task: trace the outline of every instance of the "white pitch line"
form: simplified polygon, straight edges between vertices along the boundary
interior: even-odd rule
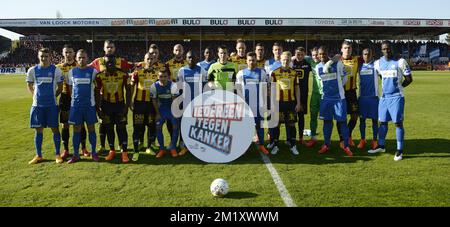
[[[287,207],[297,207],[297,206],[293,200],[284,184],[281,179],[278,173],[272,164],[269,157],[266,155],[262,153],[260,153],[261,156],[268,170],[271,175],[274,182],[280,194],[280,195],[284,202]]]

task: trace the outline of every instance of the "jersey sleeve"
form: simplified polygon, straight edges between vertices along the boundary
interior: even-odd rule
[[[34,66],[30,68],[29,69],[27,72],[26,82],[30,83],[34,83],[35,81],[35,72],[34,68],[35,68]]]
[[[138,71],[134,71],[132,75],[131,76],[131,80],[133,83],[137,83],[139,80],[139,75]]]
[[[92,80],[95,84],[97,76],[98,72],[96,69],[93,69],[92,76]]]
[[[150,97],[153,98],[157,98],[157,91],[155,83],[156,85],[156,82],[152,84],[150,88]]]
[[[409,66],[405,59],[401,58],[403,59],[399,59],[399,63],[398,64],[400,71],[403,75],[404,76],[409,76],[411,75],[411,71]]]
[[[179,91],[177,87],[176,83],[171,83],[171,87],[170,88],[172,96],[172,97],[177,96],[179,95]]]
[[[215,77],[214,79],[215,75],[214,77],[214,71],[213,67],[210,67],[208,71],[208,81],[214,81]]]
[[[96,78],[95,82],[96,80],[96,87],[100,89],[101,89],[103,85],[102,82],[102,77],[100,75],[102,74],[97,74]]]
[[[98,71],[100,70],[99,64],[99,60],[98,58],[96,59],[89,64],[88,66],[92,67]]]
[[[55,70],[55,77],[56,81],[58,84],[63,83],[65,79],[63,74],[60,68],[56,67]]]
[[[66,80],[67,78],[67,83],[69,86],[73,86],[73,70],[72,69],[67,73],[67,77]]]
[[[261,69],[261,82],[269,82],[268,76],[266,71],[263,69]]]
[[[180,82],[184,82],[184,70],[181,68],[180,68],[177,74],[177,76],[176,81]]]
[[[243,70],[242,70],[238,72],[236,76],[236,85],[240,85],[240,86],[244,87],[243,72]]]
[[[313,60],[311,56],[305,56],[304,58],[306,62],[310,65],[312,65],[312,62]]]
[[[201,81],[203,82],[207,82],[208,80],[208,76],[207,71],[203,68],[201,66]]]
[[[379,60],[376,60],[374,63],[374,73],[375,73],[377,77],[381,76],[381,75],[379,71],[380,71],[379,68]]]
[[[341,62],[343,61],[338,61],[337,65],[338,75],[339,76],[340,74],[341,78],[340,79],[342,80],[342,84],[345,85],[348,79],[347,74],[345,69],[345,65]]]
[[[270,64],[269,60],[266,60],[264,65],[264,69],[269,73],[270,73],[270,69],[269,68]]]
[[[130,70],[134,68],[135,67],[134,63],[130,62],[129,62],[126,60],[122,58],[121,61],[121,69],[126,70]]]

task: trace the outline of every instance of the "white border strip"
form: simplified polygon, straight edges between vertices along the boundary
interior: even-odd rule
[[[287,207],[297,207],[297,206],[293,200],[284,184],[281,179],[278,173],[272,164],[269,157],[268,156],[264,154],[259,152],[268,170],[271,175],[274,182],[280,194],[280,195],[284,202]]]

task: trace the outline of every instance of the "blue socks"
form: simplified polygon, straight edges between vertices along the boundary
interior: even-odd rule
[[[361,118],[360,121],[359,130],[360,128],[361,139],[365,139],[366,135],[365,136],[366,120],[365,118]]]
[[[170,149],[176,149],[177,145],[179,132],[178,129],[178,125],[172,124],[173,127],[171,140]]]
[[[164,122],[165,121],[161,121],[157,123],[156,130],[157,139],[160,147],[160,151],[161,150],[165,149],[164,144],[164,139],[162,131],[162,126]]]
[[[73,135],[73,140],[72,138],[74,151],[74,156],[79,157],[79,149],[81,138],[81,132],[74,132]]]
[[[91,152],[94,156],[96,153],[96,134],[95,130],[91,132],[89,132],[89,141],[91,145]]]
[[[42,157],[42,147],[43,137],[43,133],[41,132],[37,132],[36,130],[35,135],[35,144],[36,152],[37,156]]]
[[[60,155],[60,151],[61,139],[61,135],[58,131],[58,133],[53,133],[53,139],[55,147],[55,153],[56,155]]]
[[[378,133],[379,129],[378,122],[376,119],[372,119],[372,124],[373,140],[377,140],[378,137]],[[365,128],[366,130],[366,119],[361,118],[360,121],[360,127],[359,125],[361,135],[361,139],[366,139]]]
[[[388,126],[386,122],[382,123],[381,122],[379,129],[379,146],[382,148],[384,148],[385,144],[385,139],[387,134],[388,128]]]
[[[372,126],[373,136],[373,140],[377,140],[378,136],[379,127],[378,125],[378,121],[376,119],[372,119]]]
[[[398,151],[402,151],[403,150],[404,134],[404,128],[402,127],[396,127],[396,135],[397,145],[397,149]]]
[[[347,122],[338,122],[338,126],[340,129],[340,131],[344,141],[344,146],[347,147],[349,146],[349,129],[346,123]]]
[[[333,122],[331,121],[324,121],[323,130],[324,138],[324,142],[326,146],[330,146],[330,140],[333,126]]]

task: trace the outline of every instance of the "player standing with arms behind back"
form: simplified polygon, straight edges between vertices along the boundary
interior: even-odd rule
[[[371,149],[375,149],[378,145],[377,137],[378,135],[378,106],[379,102],[378,93],[378,76],[375,72],[374,68],[373,51],[369,48],[365,48],[362,53],[364,63],[361,64],[359,71],[359,79],[360,95],[358,100],[359,104],[360,120],[360,126],[361,140],[357,147],[362,150],[366,144],[365,134],[366,124],[366,119],[368,118],[372,120],[372,124],[373,138],[372,142]]]

